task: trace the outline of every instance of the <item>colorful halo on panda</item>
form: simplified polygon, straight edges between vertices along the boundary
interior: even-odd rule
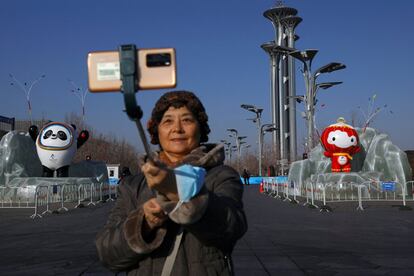
[[[67,149],[71,147],[74,142],[75,130],[71,125],[65,123],[57,122],[51,122],[42,127],[37,140],[37,145],[41,148],[45,150],[55,150],[59,151],[62,150],[62,151]],[[52,131],[53,134],[53,128],[60,128],[59,132],[63,132],[62,136],[66,134],[66,141],[60,145],[52,145],[45,143],[47,139],[45,136],[48,132],[48,131]]]

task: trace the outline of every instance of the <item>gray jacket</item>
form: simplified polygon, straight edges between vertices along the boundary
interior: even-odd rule
[[[230,275],[229,267],[225,257],[230,255],[237,240],[241,238],[247,229],[247,223],[243,209],[242,200],[243,187],[238,173],[232,168],[222,164],[222,149],[215,147],[212,151],[207,147],[199,147],[185,162],[206,167],[207,173],[204,186],[200,193],[189,202],[182,205],[174,212],[169,214],[169,220],[161,228],[157,229],[151,242],[147,243],[142,237],[141,232],[144,217],[142,206],[146,201],[157,196],[157,200],[166,211],[170,210],[171,204],[164,198],[149,189],[142,174],[125,178],[118,188],[118,199],[103,230],[98,233],[96,240],[96,245],[101,262],[112,271],[128,271],[128,275],[160,275],[166,258],[172,249],[178,232],[181,226],[184,232],[174,265],[171,276],[195,275],[199,276],[210,275]]]

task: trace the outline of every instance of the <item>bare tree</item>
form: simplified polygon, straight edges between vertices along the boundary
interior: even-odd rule
[[[86,159],[86,156],[90,156],[92,160],[102,161],[108,164],[120,164],[121,167],[129,167],[132,173],[135,173],[139,171],[139,165],[138,165],[140,154],[137,149],[125,140],[125,138],[119,138],[113,135],[103,134],[96,131],[87,125],[82,128],[88,130],[90,134],[88,141],[81,147],[78,150],[74,159],[74,162],[78,162]],[[74,113],[65,115],[65,122],[72,124],[78,124],[82,125],[82,118]]]
[[[353,127],[357,127],[361,128],[363,127],[363,123],[364,119],[363,120],[362,115],[360,111],[358,110],[353,109],[350,114],[351,120],[351,122],[350,122]]]
[[[241,169],[246,169],[251,173],[257,172],[258,170],[258,165],[257,154],[253,153],[255,152],[251,153],[250,151],[246,151],[241,157],[240,163],[241,165]]]
[[[373,122],[379,113],[388,107],[387,103],[382,106],[377,106],[376,103],[376,99],[377,95],[375,93],[373,96],[369,97],[367,110],[365,112],[359,105],[358,108],[360,111],[364,118],[364,124],[362,125],[363,131],[364,133],[366,129]],[[392,114],[393,114],[393,110],[388,111]]]

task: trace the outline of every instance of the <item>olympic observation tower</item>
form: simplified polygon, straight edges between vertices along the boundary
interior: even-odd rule
[[[295,41],[299,38],[295,33],[295,29],[302,20],[302,18],[297,16],[298,11],[293,8],[284,6],[282,1],[278,1],[274,7],[265,11],[263,15],[272,22],[275,32],[275,39],[261,45],[262,49],[270,56],[270,92],[271,106],[272,122],[279,131],[273,132],[272,143],[273,150],[280,161],[281,167],[287,166],[289,162],[295,161],[297,157],[296,115],[296,107],[295,98],[296,94],[295,81],[295,63],[294,58],[289,55],[289,53],[295,51]]]

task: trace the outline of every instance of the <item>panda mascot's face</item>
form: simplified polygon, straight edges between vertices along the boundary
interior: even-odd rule
[[[37,139],[36,147],[38,155],[42,165],[52,170],[55,170],[61,167],[65,166],[70,165],[74,156],[76,152],[77,147],[76,132],[74,128],[68,124],[56,122],[51,122],[42,128]]]
[[[49,125],[43,129],[39,136],[39,144],[45,148],[56,149],[64,149],[70,146],[73,142],[73,133],[72,135],[73,130],[68,128],[62,124],[52,124],[54,125]]]

